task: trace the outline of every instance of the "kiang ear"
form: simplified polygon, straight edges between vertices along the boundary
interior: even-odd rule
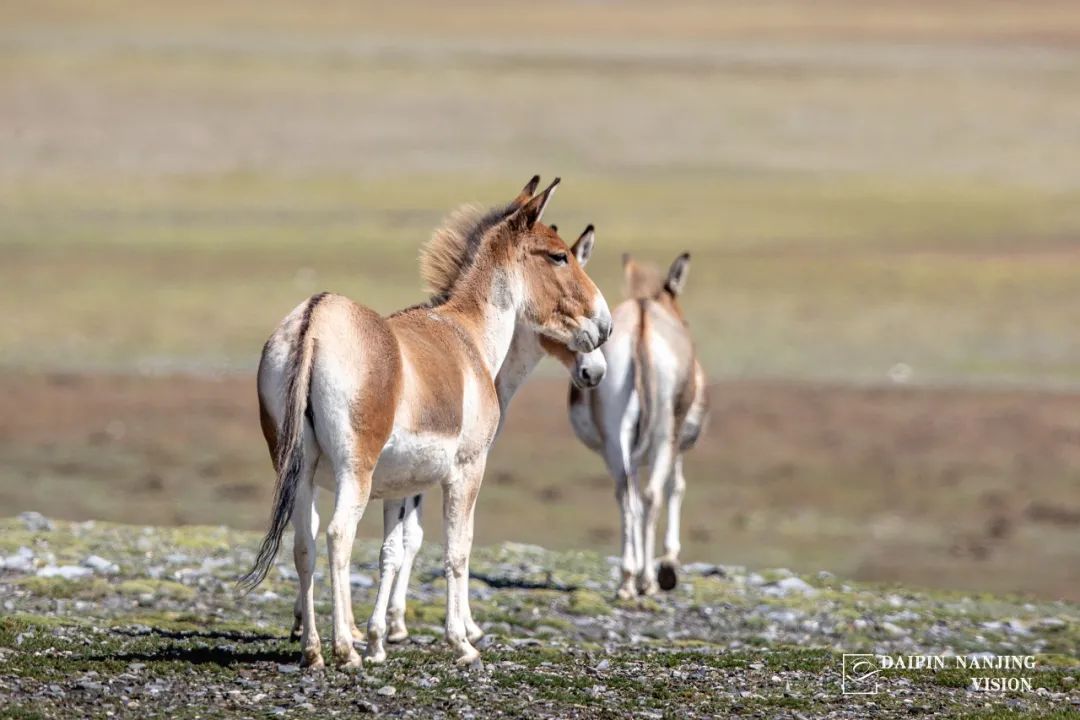
[[[541,218],[556,188],[560,182],[560,178],[555,178],[549,186],[538,194],[534,196],[511,216],[511,222],[521,229],[531,229]]]
[[[559,227],[555,224],[553,224],[549,226],[551,230],[557,234],[558,228]]]
[[[523,188],[519,194],[510,202],[510,207],[515,210],[519,209],[532,198],[540,182],[540,175],[534,175]]]
[[[581,235],[571,248],[580,265],[584,266],[588,262],[592,252],[595,240],[595,232],[594,227],[591,223],[585,229]]]
[[[683,291],[689,269],[690,253],[683,253],[675,259],[670,268],[664,285],[664,289],[673,296],[677,296]]]

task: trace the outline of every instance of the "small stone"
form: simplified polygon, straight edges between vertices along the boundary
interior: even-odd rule
[[[19,519],[23,522],[27,530],[34,532],[39,532],[50,531],[54,529],[54,524],[40,513],[35,511],[26,511],[18,515]]]
[[[295,664],[279,664],[277,667],[278,672],[284,674],[291,674],[296,673],[300,671],[299,665]]]
[[[39,569],[37,575],[44,578],[58,577],[71,580],[83,578],[93,574],[93,570],[89,568],[69,565],[61,566],[50,565]]]
[[[762,592],[769,595],[776,596],[785,596],[793,594],[800,594],[811,596],[816,594],[817,590],[800,578],[796,577],[786,577],[762,588]]]
[[[20,572],[27,573],[32,571],[34,567],[34,553],[29,547],[21,546],[15,554],[0,559],[0,568]]]
[[[396,695],[397,691],[396,687],[392,685],[386,685],[382,687],[377,691],[377,695],[389,697]]]
[[[611,665],[610,661],[607,659],[603,659],[596,665],[595,670],[599,672],[605,671],[609,669]]]
[[[726,573],[723,567],[714,564],[701,562],[695,562],[683,565],[683,570],[686,574],[695,575],[724,577]]]
[[[379,706],[364,699],[357,699],[354,703],[355,708],[358,713],[367,714],[379,714]]]
[[[370,588],[374,586],[374,579],[369,575],[355,572],[350,574],[350,586],[358,588]]]
[[[881,626],[884,631],[890,635],[896,637],[904,636],[906,633],[904,629],[890,622],[884,622]]]
[[[83,565],[101,574],[113,574],[119,572],[119,567],[114,563],[104,558],[97,555],[90,555],[83,561]]]

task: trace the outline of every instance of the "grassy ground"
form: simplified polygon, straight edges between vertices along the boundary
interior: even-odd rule
[[[437,550],[429,547],[419,559],[408,616],[412,641],[390,649],[387,665],[366,665],[362,673],[298,670],[298,644],[287,640],[294,588],[284,560],[255,595],[237,600],[231,583],[254,554],[256,535],[212,528],[161,529],[115,525],[58,523],[48,531],[11,519],[0,521],[0,556],[21,551],[23,569],[0,571],[5,611],[0,627],[0,717],[305,717],[365,714],[424,717],[818,717],[1067,718],[1080,706],[1077,689],[1077,605],[1066,603],[1026,603],[1002,596],[931,593],[847,582],[827,575],[802,579],[783,570],[749,574],[744,568],[707,566],[684,576],[678,590],[648,601],[611,603],[611,567],[594,553],[554,553],[518,544],[486,548],[474,553],[473,568],[472,607],[485,632],[482,667],[455,668],[441,638],[444,587]],[[1029,679],[1031,692],[979,692],[971,684],[987,671],[958,670],[884,671],[875,696],[842,694],[844,651],[887,655],[929,653],[968,657],[982,653],[1033,656],[1034,669],[990,673]],[[99,570],[74,580],[44,577],[46,567],[78,567],[95,554]],[[321,629],[325,630],[329,612],[325,567],[320,563],[316,605]],[[357,576],[353,593],[358,619],[369,613],[374,591]],[[368,572],[378,546],[362,542],[353,565]]]
[[[258,527],[266,511],[267,475],[247,374],[273,324],[310,292],[331,288],[387,312],[419,299],[415,252],[442,214],[464,200],[502,201],[535,171],[565,178],[550,215],[570,234],[591,221],[600,229],[591,272],[611,299],[619,295],[618,257],[626,250],[663,263],[685,248],[695,255],[685,303],[720,405],[708,443],[692,456],[686,547],[690,557],[841,571],[857,577],[1078,597],[1076,411],[1080,342],[1080,11],[1069,2],[689,3],[658,9],[649,3],[485,5],[321,3],[317,10],[282,2],[175,5],[121,1],[96,3],[14,2],[0,6],[0,412],[0,514],[35,508],[68,516]],[[616,514],[598,462],[569,438],[554,368],[546,382],[522,397],[494,458],[481,507],[481,537],[611,549]],[[888,393],[851,387],[885,382],[898,362],[910,366],[915,391]],[[175,371],[205,378],[125,379],[124,375]],[[932,389],[972,384],[972,392]]]

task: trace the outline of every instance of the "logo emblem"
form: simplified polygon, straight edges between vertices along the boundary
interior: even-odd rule
[[[877,682],[881,669],[874,654],[843,654],[842,695],[874,695],[880,691]]]

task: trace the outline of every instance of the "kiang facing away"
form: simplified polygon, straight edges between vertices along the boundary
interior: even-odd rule
[[[705,377],[678,299],[684,288],[689,265],[688,253],[675,259],[666,277],[624,255],[627,299],[614,309],[612,338],[601,348],[608,365],[605,381],[592,390],[571,386],[569,413],[576,434],[584,444],[601,454],[613,478],[622,522],[621,582],[617,592],[621,599],[675,587],[677,580],[681,506],[685,488],[682,453],[694,446],[709,412]],[[663,555],[658,572],[654,571],[655,537],[662,495],[667,502],[667,525]]]
[[[463,664],[480,656],[467,638],[469,556],[472,544],[474,509],[489,449],[500,423],[500,404],[495,382],[518,327],[526,327],[576,352],[591,352],[602,344],[610,333],[611,317],[604,299],[562,239],[540,220],[558,181],[534,196],[540,178],[534,178],[511,203],[476,217],[462,237],[466,252],[450,251],[438,244],[425,250],[440,262],[457,262],[453,283],[430,301],[385,317],[344,297],[325,293],[310,298],[289,314],[265,344],[257,376],[263,431],[278,475],[270,526],[252,571],[241,580],[241,589],[254,588],[268,573],[290,518],[294,526],[294,554],[300,585],[302,663],[313,667],[324,664],[314,618],[313,576],[318,519],[313,502],[315,483],[335,491],[334,508],[327,532],[333,607],[332,644],[336,662],[356,668],[362,663],[353,646],[349,563],[357,526],[369,499],[407,499],[439,484],[443,491],[447,593],[446,636]]]

